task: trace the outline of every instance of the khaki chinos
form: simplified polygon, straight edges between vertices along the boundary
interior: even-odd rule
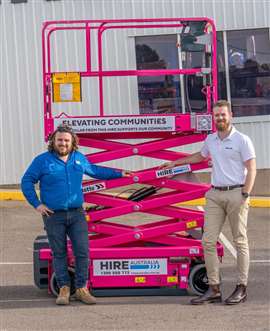
[[[232,190],[222,191],[213,188],[206,193],[205,223],[204,226],[204,232],[202,241],[209,284],[212,285],[220,284],[219,267],[219,260],[217,255],[216,244],[227,216],[231,229],[234,243],[237,253],[238,284],[243,284],[247,286],[249,265],[249,251],[247,233],[247,223],[249,204],[249,199],[244,199],[241,193],[242,189],[240,188],[236,188]]]

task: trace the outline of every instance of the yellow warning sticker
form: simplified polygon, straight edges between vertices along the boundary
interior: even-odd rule
[[[80,73],[74,72],[67,72],[65,73],[56,73],[52,74],[53,92],[53,102],[81,102],[81,80]]]
[[[167,282],[170,283],[176,283],[178,281],[177,277],[173,276],[168,276],[167,278]]]
[[[135,283],[145,283],[146,282],[146,278],[144,277],[135,277]]]
[[[197,226],[197,221],[190,221],[186,223],[187,228],[190,229],[188,228],[193,228]]]

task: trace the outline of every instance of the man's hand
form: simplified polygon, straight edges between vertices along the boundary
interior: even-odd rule
[[[134,175],[133,172],[125,170],[123,170],[122,173],[122,177],[130,177]]]
[[[49,209],[46,205],[42,204],[40,205],[35,209],[42,215],[45,216],[49,216],[54,213],[53,211]]]

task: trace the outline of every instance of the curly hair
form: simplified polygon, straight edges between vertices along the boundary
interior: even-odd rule
[[[69,133],[72,137],[72,151],[74,151],[78,150],[78,144],[79,140],[77,136],[73,131],[71,127],[65,125],[61,125],[57,127],[57,129],[49,136],[48,145],[48,151],[51,152],[55,151],[55,137],[57,132],[64,133]]]

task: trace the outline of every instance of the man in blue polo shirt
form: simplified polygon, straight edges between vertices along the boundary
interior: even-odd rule
[[[86,286],[88,278],[89,257],[88,251],[89,247],[88,242],[88,228],[84,213],[82,206],[83,202],[82,183],[83,175],[85,174],[98,179],[106,179],[119,178],[123,176],[129,176],[132,174],[127,171],[120,172],[114,169],[98,166],[90,163],[84,155],[77,151],[78,147],[78,138],[69,127],[63,126],[59,126],[50,137],[48,147],[48,151],[36,157],[26,171],[22,179],[21,185],[23,193],[29,203],[42,215],[49,242],[53,255],[53,264],[58,285],[60,289],[59,294],[56,300],[56,304],[63,305],[69,304],[70,292],[70,280],[68,272],[66,249],[67,236],[71,239],[75,260],[75,265],[76,273],[75,277],[76,295],[77,299],[87,304],[92,304],[96,303],[95,297],[91,295]],[[40,188],[40,200],[37,196],[34,185],[39,182]]]

